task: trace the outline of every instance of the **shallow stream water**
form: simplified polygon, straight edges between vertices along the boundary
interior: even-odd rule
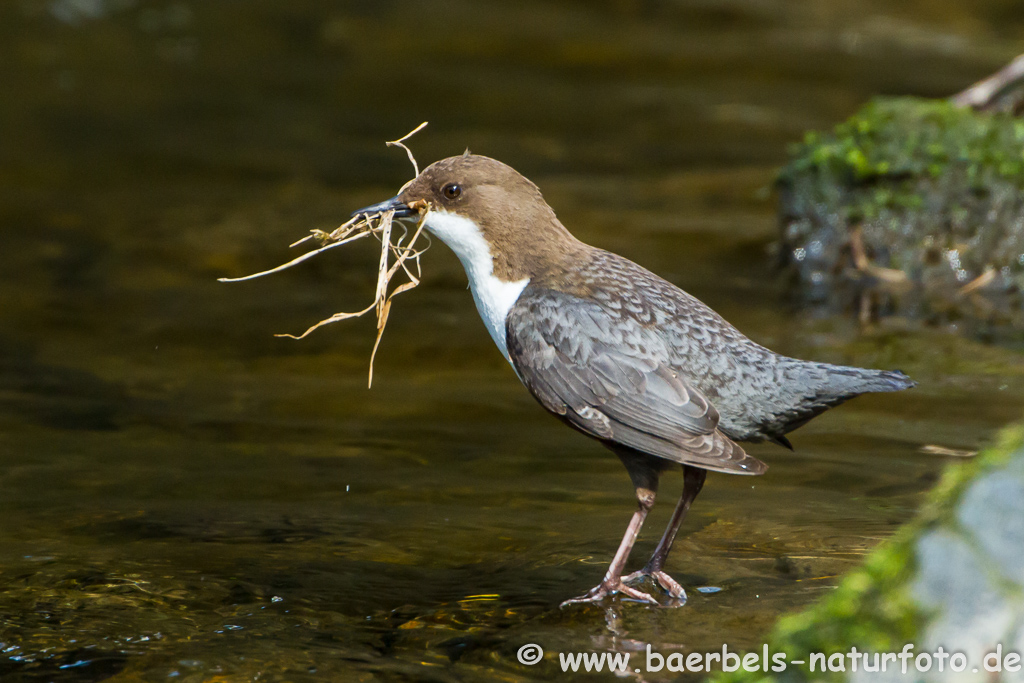
[[[950,94],[999,67],[1024,43],[1024,18],[1013,1],[831,2],[757,0],[557,2],[150,2],[146,0],[23,0],[0,5],[0,385],[0,679],[14,681],[400,681],[563,680],[554,652],[656,649],[662,652],[757,648],[777,617],[827,593],[841,574],[909,517],[948,459],[921,451],[923,444],[973,450],[1024,409],[1024,363],[1018,350],[970,342],[947,330],[862,329],[845,319],[812,319],[786,307],[770,267],[774,223],[773,172],[803,130],[831,126],[875,93]],[[760,479],[711,474],[667,566],[691,596],[682,609],[661,609],[625,602],[560,610],[557,604],[598,582],[635,506],[626,473],[613,455],[549,418],[524,391],[478,320],[456,259],[437,243],[424,258],[425,284],[396,302],[368,391],[365,372],[374,332],[370,319],[332,325],[299,342],[275,337],[370,300],[377,257],[369,244],[334,251],[287,273],[241,285],[215,282],[278,264],[309,228],[333,229],[351,210],[390,197],[410,175],[405,156],[382,145],[427,118],[432,125],[410,143],[422,163],[470,149],[502,159],[537,181],[564,223],[584,240],[629,256],[708,302],[754,339],[790,356],[904,370],[921,384],[905,394],[862,397],[792,434],[795,453],[765,444],[749,449],[772,466]],[[683,482],[670,474],[634,555],[636,567],[653,548]],[[549,657],[533,668],[517,663],[516,652],[525,642],[542,644]]]

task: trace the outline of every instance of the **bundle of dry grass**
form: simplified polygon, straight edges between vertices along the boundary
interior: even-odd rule
[[[373,302],[362,311],[337,313],[313,325],[300,335],[280,334],[275,336],[302,339],[321,326],[348,319],[363,316],[375,310],[377,319],[377,333],[370,359],[368,386],[372,386],[374,359],[387,322],[393,299],[398,295],[416,287],[421,279],[420,258],[430,245],[429,236],[424,233],[424,219],[431,208],[426,202],[409,207],[419,211],[418,222],[410,237],[410,226],[394,220],[394,210],[373,214],[359,214],[329,233],[321,230],[313,230],[310,234],[289,246],[294,247],[311,240],[319,242],[321,246],[273,269],[238,278],[219,278],[220,282],[240,282],[283,271],[329,250],[373,235],[381,244],[376,291]],[[415,177],[419,175],[418,163],[404,141],[426,126],[426,122],[398,140],[386,142],[387,146],[396,146],[405,149],[414,168]],[[401,272],[409,279],[405,282],[392,287],[392,281]],[[421,237],[427,242],[419,247]]]

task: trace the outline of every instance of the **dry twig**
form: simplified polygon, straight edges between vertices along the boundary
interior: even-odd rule
[[[953,96],[951,100],[955,105],[969,107],[983,111],[996,110],[1024,114],[1024,55],[1020,55],[998,72],[973,85],[965,90]]]
[[[283,271],[330,249],[373,235],[382,243],[374,301],[361,311],[337,313],[313,325],[300,335],[280,334],[274,336],[302,339],[321,326],[348,319],[363,316],[375,310],[377,319],[377,333],[370,359],[368,386],[372,386],[373,364],[389,315],[393,299],[398,295],[416,287],[421,282],[421,269],[420,258],[430,245],[429,237],[424,232],[424,221],[430,210],[429,204],[424,202],[409,206],[419,212],[418,223],[409,239],[409,225],[394,221],[394,211],[357,215],[330,233],[314,229],[311,234],[293,243],[291,248],[312,239],[323,245],[275,268],[240,278],[219,278],[220,282],[239,282]],[[418,163],[404,141],[426,126],[425,122],[400,139],[385,144],[404,148],[414,168],[415,176],[419,175]],[[391,288],[391,280],[401,272],[408,281]],[[422,235],[426,242],[422,247],[416,246]]]
[[[927,444],[920,447],[919,452],[941,456],[967,458],[973,457],[979,454],[977,450],[956,449],[934,444]]]

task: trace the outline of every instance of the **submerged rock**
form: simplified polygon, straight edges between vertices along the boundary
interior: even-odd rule
[[[987,683],[1024,680],[1024,425],[1005,430],[998,444],[971,461],[948,470],[917,518],[872,553],[861,567],[847,575],[831,595],[804,612],[782,618],[769,638],[769,652],[786,654],[786,671],[750,671],[717,677],[717,682],[790,681],[947,681]],[[906,652],[907,674],[903,674],[903,659],[891,655]]]
[[[888,316],[899,316],[932,324],[961,327],[980,334],[1024,336],[1024,160],[1024,120],[1009,113],[983,113],[938,100],[886,98],[874,100],[830,133],[809,133],[780,175],[781,260],[797,300],[830,312],[853,311],[865,320]]]

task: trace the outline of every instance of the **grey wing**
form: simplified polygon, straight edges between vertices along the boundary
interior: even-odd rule
[[[667,347],[654,331],[629,317],[610,312],[597,303],[556,291],[527,287],[507,317],[507,346],[511,361],[525,385],[543,406],[582,432],[604,441],[623,445],[657,457],[710,470],[741,474],[762,474],[767,465],[750,456],[718,429],[719,414],[711,403],[672,367]]]

